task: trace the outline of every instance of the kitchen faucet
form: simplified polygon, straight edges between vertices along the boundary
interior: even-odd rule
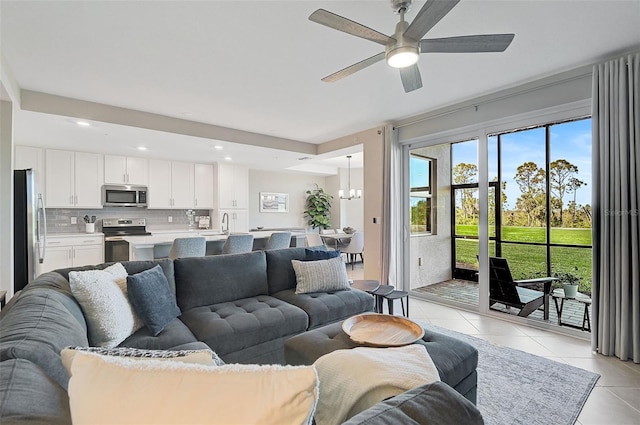
[[[222,229],[221,229],[224,234],[227,235],[229,234],[229,217],[228,213],[225,212],[222,217],[221,223],[222,225]],[[224,225],[226,222],[226,228],[225,230]]]

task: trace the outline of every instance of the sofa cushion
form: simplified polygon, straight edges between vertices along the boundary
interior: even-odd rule
[[[171,292],[166,278],[159,265],[149,269],[127,277],[127,287],[129,298],[135,310],[146,326],[155,337],[164,329],[167,324],[180,315],[181,312]]]
[[[249,253],[175,259],[175,272],[177,297],[178,305],[183,312],[193,308],[215,304],[267,294],[268,289],[267,282],[265,253],[260,251]]]
[[[274,297],[296,306],[304,310],[309,317],[309,329],[311,329],[337,321],[339,321],[360,313],[372,311],[374,303],[374,297],[367,293],[356,289],[352,289],[348,291],[339,291],[322,293],[296,294],[294,289],[288,289],[272,295]]]
[[[123,347],[129,347],[145,349],[173,349],[184,344],[197,343],[198,341],[194,335],[186,325],[178,318],[170,322],[158,335],[154,336],[146,326],[142,328],[126,339],[118,346]]]
[[[415,425],[480,425],[485,424],[480,411],[469,401],[445,383],[437,381],[413,389],[383,402],[377,404],[346,421],[342,425],[388,425],[392,424]]]
[[[262,295],[256,297],[248,298],[190,309],[182,314],[181,319],[191,330],[199,341],[203,341],[225,360],[225,354],[241,350],[254,345],[303,332],[307,329],[308,318],[305,312],[294,306],[269,296]]]
[[[77,320],[75,315],[70,312],[67,307],[80,309],[76,302],[69,299],[69,295],[57,291],[38,288],[23,292],[0,322],[0,361],[11,359],[25,359],[37,365],[61,386],[66,389],[68,382],[68,376],[61,362],[60,353],[63,348],[70,345],[88,345],[87,329],[84,323]]]
[[[270,250],[265,252],[266,256],[268,284],[268,293],[271,295],[289,289],[294,289],[296,286],[296,276],[290,260],[302,260],[306,259],[306,248],[302,247],[277,250]]]
[[[294,269],[296,277],[296,294],[300,294],[346,290],[351,290],[345,264],[339,256],[328,260],[306,261],[292,260],[292,265]]]
[[[43,370],[35,364],[23,359],[12,359],[0,362],[0,417],[3,425],[10,425],[23,423],[61,425],[71,424],[68,393]]]

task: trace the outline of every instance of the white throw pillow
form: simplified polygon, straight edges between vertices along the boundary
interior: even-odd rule
[[[71,377],[71,367],[76,354],[80,352],[89,353],[105,356],[123,357],[134,360],[147,360],[152,359],[164,361],[176,361],[186,363],[194,363],[212,366],[220,366],[224,364],[217,354],[210,349],[192,350],[150,350],[126,347],[117,347],[113,348],[99,347],[74,347],[70,346],[65,348],[61,351],[61,358],[63,365]]]
[[[101,270],[73,271],[69,273],[69,280],[72,293],[82,308],[87,322],[89,340],[91,345],[96,346],[115,347],[143,325],[142,321],[138,319],[127,297],[126,292],[118,282],[124,278],[126,287],[126,271],[120,262]]]
[[[342,290],[350,290],[349,281],[345,265],[340,256],[327,260],[307,261],[291,260],[294,269],[297,283],[295,293],[299,294],[321,292],[328,292]]]
[[[421,385],[440,380],[437,370],[425,347],[419,344],[414,344],[401,347],[382,348],[359,347],[352,349],[336,350],[319,358],[314,364],[317,370],[320,382],[320,396],[315,415],[316,425],[338,425],[379,402]]]
[[[216,367],[167,361],[149,360],[139,361],[118,357],[107,357],[89,353],[77,352],[72,365],[72,376],[69,382],[69,394],[71,415],[74,425],[91,424],[218,424],[222,425],[245,424],[310,424],[318,397],[318,381],[315,369],[311,366],[247,365],[227,365]]]

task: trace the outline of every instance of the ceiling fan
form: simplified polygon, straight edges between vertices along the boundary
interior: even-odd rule
[[[460,0],[427,0],[410,25],[404,19],[405,13],[409,11],[412,0],[390,0],[395,13],[401,15],[393,36],[388,36],[361,24],[323,9],[318,9],[309,16],[309,20],[385,46],[385,51],[370,57],[323,78],[322,81],[333,82],[348,76],[386,58],[388,66],[399,68],[404,89],[407,93],[422,87],[422,82],[417,63],[420,53],[463,53],[486,52],[503,52],[510,44],[516,34],[497,34],[475,35],[428,39],[420,39],[454,8]]]

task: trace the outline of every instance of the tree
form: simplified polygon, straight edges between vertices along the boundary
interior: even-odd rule
[[[567,192],[572,190],[575,186],[575,190],[585,183],[575,178],[575,176],[578,172],[578,167],[564,159],[560,159],[550,163],[549,173],[551,194],[555,196],[559,200],[560,218],[560,223],[564,223],[563,218],[564,197]]]
[[[518,185],[522,194],[516,201],[516,207],[524,212],[527,217],[527,226],[533,226],[536,219],[540,217],[540,208],[546,210],[545,205],[543,184],[545,180],[545,175],[544,170],[540,169],[534,162],[526,162],[517,168],[514,179]]]
[[[474,189],[465,188],[460,190],[460,206],[462,214],[462,218],[459,222],[466,224],[475,220],[477,208],[475,200],[473,196]],[[477,175],[478,169],[475,164],[461,163],[454,166],[452,173],[454,184],[464,184],[473,183]]]
[[[575,224],[576,218],[576,212],[577,208],[575,208],[577,195],[577,190],[581,187],[586,185],[586,182],[580,180],[574,177],[572,177],[569,181],[568,185],[568,189],[573,193],[573,202],[574,206],[573,213],[573,220]]]

